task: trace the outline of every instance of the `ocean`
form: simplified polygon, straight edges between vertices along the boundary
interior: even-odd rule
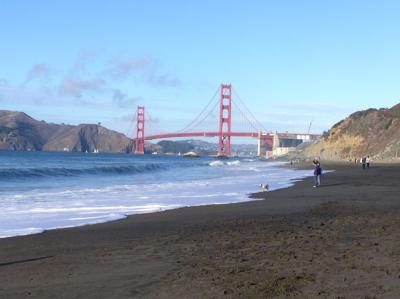
[[[255,158],[239,158],[220,160],[211,157],[189,158],[177,156],[88,153],[26,152],[0,151],[0,238],[37,233],[50,229],[70,227],[110,221],[124,218],[128,215],[161,211],[180,207],[241,202],[250,200],[248,194],[259,191],[259,183],[268,183],[271,190],[292,186],[294,182],[312,174],[310,171],[298,170],[278,167],[282,163],[261,161]]]

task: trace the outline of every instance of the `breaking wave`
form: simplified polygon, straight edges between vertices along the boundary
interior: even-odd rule
[[[209,166],[215,167],[219,166],[223,166],[225,164],[221,161],[217,160],[218,161],[213,161],[209,163]]]
[[[0,179],[15,179],[49,177],[69,177],[87,175],[97,175],[99,174],[104,175],[111,174],[109,175],[118,174],[130,174],[150,172],[169,169],[168,165],[157,163],[150,163],[146,164],[122,165],[88,167],[84,168],[74,168],[56,167],[22,168],[20,169],[16,168],[0,169]]]

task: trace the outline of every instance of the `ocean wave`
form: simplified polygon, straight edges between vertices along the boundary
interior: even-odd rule
[[[216,160],[218,161],[213,161],[209,163],[209,166],[215,167],[218,166],[222,166],[225,164],[221,161],[220,161]]]
[[[87,175],[95,175],[99,174],[103,175],[128,174],[142,173],[169,169],[168,165],[157,163],[148,163],[146,164],[124,165],[102,166],[78,168],[58,167],[21,168],[14,168],[0,169],[0,179],[15,179],[49,177],[69,177]]]
[[[209,166],[216,167],[227,165],[230,166],[234,166],[239,165],[242,163],[238,160],[233,161],[229,161],[225,163],[221,161],[217,160],[215,161],[213,161],[208,164]]]
[[[227,162],[227,165],[232,166],[241,164],[240,163],[240,161],[238,160],[234,160],[236,161]]]

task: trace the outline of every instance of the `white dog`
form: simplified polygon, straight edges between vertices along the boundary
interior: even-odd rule
[[[269,191],[269,185],[267,184],[260,184],[259,186],[262,191]]]

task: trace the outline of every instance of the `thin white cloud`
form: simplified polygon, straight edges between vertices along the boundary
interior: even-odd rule
[[[121,89],[118,85],[127,79],[136,81],[140,84],[156,87],[176,87],[180,85],[180,81],[173,73],[164,71],[155,59],[147,57],[114,58],[108,67],[102,67],[94,51],[82,50],[69,69],[56,71],[46,63],[36,63],[31,66],[22,83],[18,85],[9,83],[4,79],[0,79],[0,100],[4,103],[12,106],[25,105],[54,107],[58,106],[91,105],[98,105],[111,108],[120,108],[133,107],[137,102],[144,100],[139,96],[133,95]]]
[[[143,72],[148,69],[155,68],[156,63],[153,59],[145,57],[137,58],[124,58],[120,57],[118,58],[114,58],[111,63],[110,67],[105,70],[105,74],[115,79],[124,79],[138,72]]]
[[[115,80],[123,80],[129,78],[133,78],[139,82],[145,83],[153,87],[179,87],[181,84],[181,80],[175,75],[173,73],[164,71],[156,60],[149,57],[136,57],[132,58],[120,57],[112,59],[110,66],[103,72],[105,76]]]
[[[118,106],[122,108],[131,107],[141,99],[138,97],[130,97],[125,93],[118,89],[114,89],[113,91],[112,98],[113,102],[117,104]]]
[[[169,73],[159,74],[158,74],[154,72],[150,74],[149,73],[148,80],[147,78],[149,84],[153,86],[162,87],[178,87],[181,85],[181,81],[175,76]]]
[[[22,82],[22,86],[24,86],[28,84],[32,81],[41,78],[45,78],[49,77],[50,73],[50,69],[48,65],[44,63],[39,63],[33,65],[27,74],[25,79],[23,83]]]
[[[103,95],[111,93],[111,98],[114,103],[121,107],[125,107],[133,104],[140,98],[127,95],[118,88],[113,88],[119,81],[132,78],[139,82],[155,87],[178,87],[181,83],[179,79],[171,73],[162,71],[157,61],[148,57],[139,57],[133,58],[119,57],[112,59],[109,67],[101,71],[96,72],[90,76],[85,76],[88,63],[94,59],[94,54],[89,51],[82,51],[68,75],[59,83],[58,89],[59,95],[71,96],[79,98],[83,97],[86,93],[102,93]]]
[[[96,55],[94,51],[86,50],[81,50],[79,54],[70,71],[70,76],[75,77],[75,76],[79,76],[85,73],[87,70],[90,63],[95,61]]]
[[[19,86],[17,87],[8,85],[10,86],[0,86],[0,94],[2,97],[4,103],[15,105],[22,105],[45,106],[55,106],[94,105],[89,101],[84,99],[76,98],[69,98],[57,96],[52,89],[42,88],[24,88]]]
[[[59,84],[59,93],[62,95],[67,95],[76,97],[80,98],[84,92],[101,91],[105,86],[105,82],[102,78],[84,79],[70,78],[66,78]]]

